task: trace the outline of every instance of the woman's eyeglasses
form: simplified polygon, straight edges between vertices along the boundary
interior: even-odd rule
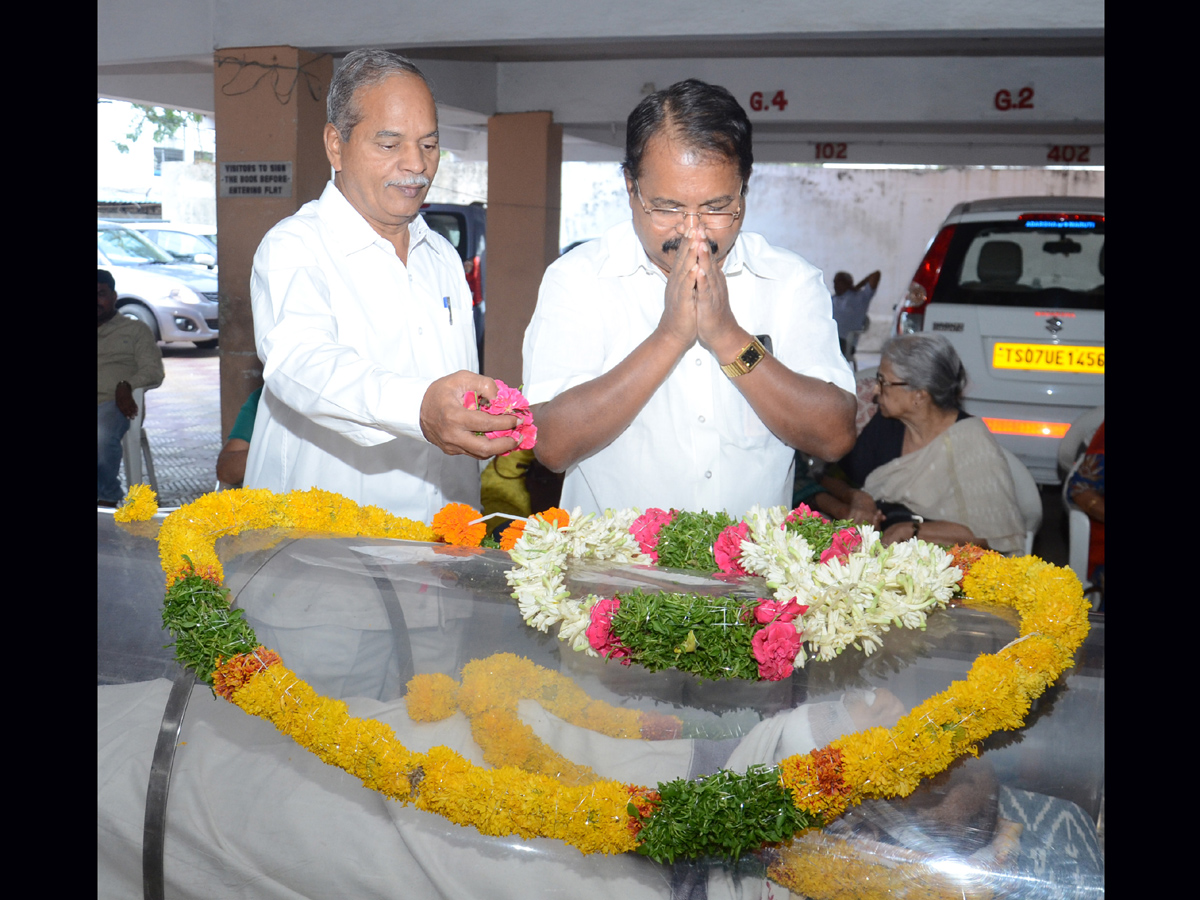
[[[882,388],[889,387],[908,386],[909,382],[899,381],[886,381],[880,373],[876,374],[875,379],[881,390]]]

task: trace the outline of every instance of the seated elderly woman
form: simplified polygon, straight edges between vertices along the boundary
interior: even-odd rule
[[[960,409],[967,376],[959,356],[944,335],[924,333],[898,336],[884,347],[877,377],[878,412],[865,426],[852,451],[838,463],[845,480],[825,476],[820,483],[825,491],[815,496],[813,505],[829,515],[876,526],[885,545],[915,537],[941,544],[971,542],[1006,554],[1020,550],[1024,543],[1024,529],[1011,473],[1001,449],[983,423]]]

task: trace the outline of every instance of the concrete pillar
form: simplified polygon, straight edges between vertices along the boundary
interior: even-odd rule
[[[554,123],[549,111],[494,115],[488,119],[488,184],[485,347],[483,372],[514,387],[521,384],[522,361],[521,348],[524,333],[535,307],[538,290],[545,268],[558,257],[561,199],[562,126]]]
[[[250,297],[250,280],[253,256],[265,232],[306,202],[318,198],[330,176],[330,167],[325,155],[322,134],[326,119],[326,98],[332,75],[332,58],[286,46],[218,49],[215,53],[215,117],[218,188],[217,209],[219,244],[221,435],[225,438],[246,398],[262,384],[262,366],[256,355]],[[291,196],[223,196],[220,182],[222,164],[241,162],[291,162],[292,169]]]

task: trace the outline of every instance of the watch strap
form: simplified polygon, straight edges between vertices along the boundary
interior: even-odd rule
[[[724,374],[731,378],[746,374],[761,362],[769,353],[757,337],[752,337],[751,341],[740,351],[731,363],[721,365],[721,369]]]

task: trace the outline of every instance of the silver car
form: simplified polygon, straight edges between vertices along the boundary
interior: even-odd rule
[[[110,270],[116,281],[118,311],[127,316],[144,322],[161,342],[189,341],[204,349],[218,345],[219,312],[217,278],[207,267],[175,262],[171,256],[139,233],[118,223],[99,220],[98,225],[98,267]]]
[[[1002,445],[1018,456],[1040,483],[1058,483],[1057,447],[1072,423],[1086,412],[1104,404],[1105,336],[1105,219],[1103,198],[1022,197],[986,199],[956,205],[930,244],[897,315],[896,333],[940,332],[951,341],[966,367],[969,382],[964,399],[964,411],[980,417]]]
[[[172,256],[177,261],[214,268],[217,264],[217,248],[215,227],[180,223],[132,221],[128,225],[138,231]]]

